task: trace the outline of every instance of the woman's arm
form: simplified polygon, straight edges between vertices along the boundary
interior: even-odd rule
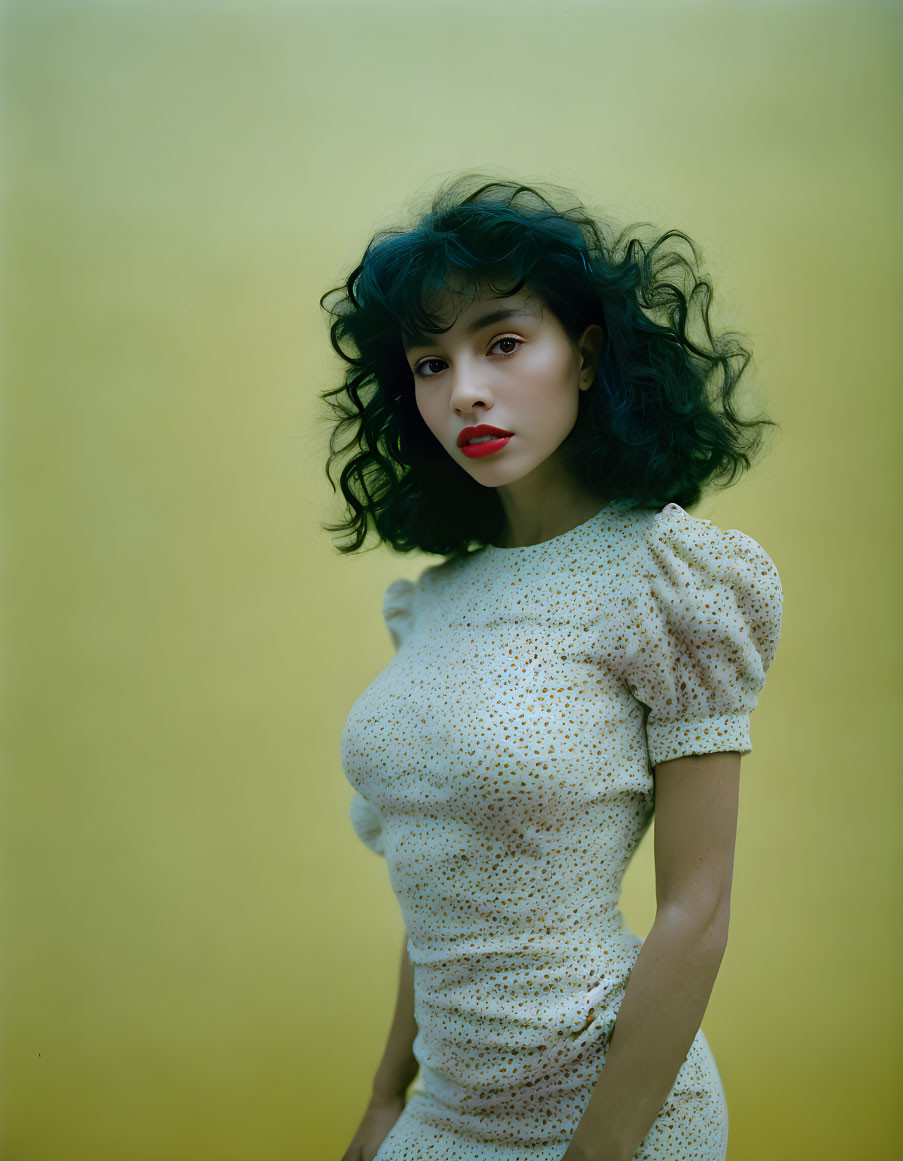
[[[631,972],[602,1072],[563,1161],[630,1161],[660,1111],[700,1027],[726,946],[739,793],[740,754],[715,753],[683,757],[659,764],[655,772],[655,854],[657,910],[655,920]]]
[[[413,970],[407,952],[407,932],[405,932],[402,950],[396,1008],[385,1051],[373,1082],[373,1101],[393,1100],[403,1097],[408,1087],[415,1077],[419,1067],[412,1050],[417,1028],[414,1017],[414,1001]]]

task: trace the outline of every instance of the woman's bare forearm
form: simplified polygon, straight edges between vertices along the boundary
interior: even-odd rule
[[[414,1015],[414,996],[413,969],[407,953],[407,933],[405,932],[402,948],[398,990],[395,1011],[384,1054],[376,1073],[373,1084],[373,1097],[378,1100],[391,1099],[403,1096],[416,1075],[419,1067],[413,1052],[413,1044],[417,1031]]]

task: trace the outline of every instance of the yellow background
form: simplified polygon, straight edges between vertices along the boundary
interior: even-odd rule
[[[900,6],[871,3],[511,2],[389,4],[8,1],[3,7],[4,249],[3,551],[4,647],[2,1158],[6,1161],[285,1161],[341,1157],[362,1112],[393,1006],[402,923],[382,865],[351,833],[338,739],[352,702],[392,655],[379,604],[390,579],[417,576],[431,558],[381,552],[342,558],[320,525],[342,514],[324,477],[326,433],[316,395],[339,380],[317,298],[353,268],[374,228],[395,222],[412,196],[460,169],[563,184],[615,219],[684,229],[699,243],[716,288],[712,325],[748,334],[755,353],[748,391],[783,428],[758,470],[693,512],[756,537],[779,566],[786,595],[782,644],[753,720],[753,753],[744,760],[730,942],[703,1025],[725,1081],[731,1116],[730,1161],[841,1161],[894,1156],[900,1073],[900,360]],[[627,875],[627,922],[644,935],[653,919],[651,832]]]

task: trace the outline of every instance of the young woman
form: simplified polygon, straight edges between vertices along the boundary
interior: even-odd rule
[[[356,833],[385,863],[406,924],[395,1018],[366,1109],[343,1161],[678,1161],[722,1161],[729,1120],[719,1072],[700,1026],[727,941],[741,755],[750,752],[750,716],[777,648],[783,607],[779,573],[752,537],[687,514],[707,486],[726,486],[749,465],[771,420],[741,418],[732,399],[750,353],[710,331],[708,283],[667,239],[691,240],[674,230],[646,249],[588,213],[571,194],[468,174],[446,183],[412,225],[376,235],[330,308],[332,345],[349,365],[343,386],[324,393],[337,419],[328,462],[350,449],[339,483],[348,506],[344,552],[358,551],[370,529],[399,552],[419,549],[443,559],[387,587],[382,610],[397,653],[350,710],[342,738],[343,769],[355,792],[349,811]],[[626,927],[619,905],[622,876],[653,814],[657,910],[645,942]]]

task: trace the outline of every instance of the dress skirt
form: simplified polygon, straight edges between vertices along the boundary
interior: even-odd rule
[[[377,1152],[375,1161],[562,1161],[602,1071],[611,1033],[585,1046],[584,1052],[557,1071],[552,1060],[541,1082],[500,1091],[484,1090],[480,1106],[469,1100],[467,1109],[449,1100],[447,1083],[438,1083],[428,1067],[422,1068],[410,1091],[406,1107]],[[700,1028],[664,1104],[634,1155],[635,1161],[725,1161],[728,1135],[728,1112],[722,1082],[708,1042]]]

